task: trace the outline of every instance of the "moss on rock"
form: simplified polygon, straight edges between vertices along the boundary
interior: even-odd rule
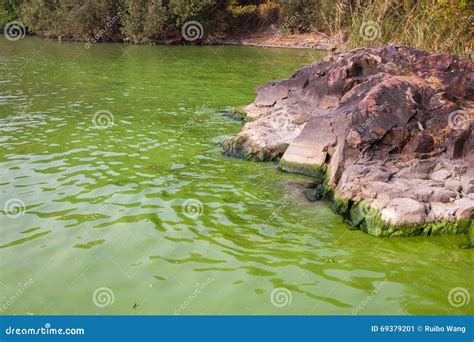
[[[405,224],[397,226],[389,224],[382,219],[381,212],[371,207],[363,201],[359,202],[355,202],[338,196],[337,192],[329,183],[328,170],[327,166],[297,164],[281,160],[279,164],[280,168],[286,171],[291,172],[304,174],[314,178],[316,184],[322,184],[323,188],[324,199],[330,200],[330,207],[337,213],[343,216],[345,220],[352,228],[361,230],[373,236],[380,237],[402,237],[422,235],[426,236],[431,235],[441,235],[470,234],[472,245],[474,240],[474,224],[473,220],[464,220],[456,221],[440,220],[432,222],[419,224]]]

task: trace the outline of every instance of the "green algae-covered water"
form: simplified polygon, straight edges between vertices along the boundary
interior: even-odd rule
[[[273,163],[255,163],[223,157],[218,143],[223,137],[238,132],[242,124],[227,117],[230,108],[253,102],[255,86],[289,76],[298,68],[322,57],[321,53],[296,50],[222,46],[161,46],[155,47],[103,44],[86,49],[82,44],[27,38],[12,42],[0,39],[0,309],[2,314],[460,314],[472,313],[472,250],[458,248],[468,240],[463,236],[378,239],[351,229],[323,203],[307,203],[300,190],[311,179],[278,171]]]

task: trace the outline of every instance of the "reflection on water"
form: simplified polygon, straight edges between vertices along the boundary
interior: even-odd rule
[[[310,178],[278,172],[272,163],[255,163],[223,157],[218,143],[224,136],[237,132],[241,124],[228,118],[229,108],[252,102],[255,86],[274,79],[285,78],[297,68],[321,57],[317,52],[234,47],[153,47],[99,44],[86,51],[83,45],[28,38],[17,42],[0,41],[0,211],[1,307],[3,313],[16,314],[414,314],[426,313],[453,314],[472,313],[472,303],[459,308],[449,305],[448,292],[459,286],[472,293],[472,250],[459,249],[467,237],[378,239],[350,229],[324,203],[310,204],[300,192]],[[18,295],[26,282],[33,282]]]

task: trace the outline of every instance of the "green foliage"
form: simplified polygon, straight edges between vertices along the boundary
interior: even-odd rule
[[[284,28],[291,32],[309,32],[314,30],[320,20],[320,16],[321,0],[279,0],[278,2],[281,13],[280,12],[281,18],[280,25]]]
[[[22,0],[0,0],[0,26],[2,27],[8,22],[17,19],[19,15],[19,11]]]
[[[169,6],[170,12],[173,16],[176,27],[181,27],[186,21],[193,20],[204,22],[209,20],[209,15],[212,15],[212,11],[213,7],[217,5],[218,0],[169,0]]]
[[[56,25],[57,27],[57,16],[55,11],[56,7],[56,1],[52,0],[25,0],[22,5],[20,13],[20,16],[23,22],[29,29],[31,31],[37,32],[46,35],[54,34]]]
[[[111,18],[117,15],[117,1],[109,0],[84,0],[80,1],[76,0],[25,0],[21,8],[21,18],[28,27],[35,32],[48,36],[64,36],[72,39],[83,40],[89,39],[101,32],[101,39],[108,39],[116,32],[119,22]]]
[[[101,0],[83,0],[79,2],[72,0],[62,0],[59,8],[56,13],[58,18],[57,29],[57,33],[69,37],[76,37],[81,40],[85,40],[91,37],[91,35],[96,35],[99,31],[107,26],[107,21],[117,13],[115,1]],[[110,29],[104,33],[102,38],[109,37],[113,34],[114,30]]]
[[[389,43],[399,43],[433,51],[457,53],[473,53],[474,2],[465,0],[456,1],[440,0],[237,0],[0,0],[0,20],[4,23],[19,17],[31,31],[48,36],[63,36],[70,39],[83,40],[113,40],[128,39],[137,43],[160,41],[168,38],[179,39],[181,27],[189,20],[198,21],[204,28],[206,37],[230,36],[253,33],[277,22],[279,34],[317,32],[348,37],[347,47],[376,46]]]
[[[230,27],[233,32],[246,32],[255,30],[256,28],[260,28],[268,25],[276,21],[278,17],[279,9],[277,4],[274,0],[260,1],[248,1],[230,0],[226,9],[228,13],[228,21],[231,27]]]
[[[135,42],[142,43],[150,40],[157,39],[164,34],[165,26],[170,19],[169,11],[162,0],[125,0],[122,21],[121,34]]]
[[[402,2],[394,0],[382,0],[378,1],[368,1],[357,8],[352,18],[351,27],[352,31],[349,42],[349,47],[372,46],[377,46],[389,43],[397,43],[409,45],[418,48],[434,51],[462,54],[472,52],[473,48],[474,3],[465,1],[429,0],[406,0]],[[367,23],[373,23],[379,32],[372,38],[368,39],[363,33],[367,27]]]

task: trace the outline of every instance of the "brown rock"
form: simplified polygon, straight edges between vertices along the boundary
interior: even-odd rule
[[[257,160],[281,159],[280,164],[286,170],[312,175],[323,169],[327,170],[328,182],[339,197],[355,202],[363,201],[382,214],[382,219],[394,226],[407,223],[416,225],[443,219],[473,219],[471,195],[474,191],[474,140],[472,120],[459,126],[459,110],[471,114],[474,109],[474,63],[460,58],[444,54],[431,54],[405,46],[391,45],[382,48],[360,49],[338,53],[299,70],[288,80],[273,82],[258,88],[256,102],[243,108],[254,121],[247,122],[241,132],[224,143],[225,153]]]
[[[423,132],[418,132],[414,137],[408,144],[406,148],[406,150],[409,154],[413,155],[420,154],[426,154],[430,152],[433,148],[434,144],[434,140],[432,136],[431,136],[425,132],[421,131]]]

